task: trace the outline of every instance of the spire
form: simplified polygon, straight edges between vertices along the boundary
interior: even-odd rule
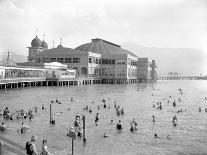
[[[60,46],[62,43],[62,38],[60,38]]]
[[[38,28],[37,27],[35,32],[37,37],[38,33]]]

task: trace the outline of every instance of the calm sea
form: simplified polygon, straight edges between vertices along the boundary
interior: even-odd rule
[[[7,105],[12,113],[20,109],[33,109],[36,105],[39,109],[35,117],[32,121],[26,120],[21,120],[5,121],[9,131],[5,133],[0,133],[5,137],[25,147],[26,141],[30,140],[31,135],[37,135],[38,138],[37,143],[38,150],[40,150],[43,139],[47,139],[48,150],[53,154],[64,155],[71,153],[71,139],[66,136],[67,128],[73,125],[75,114],[86,115],[86,144],[83,143],[82,139],[76,139],[74,142],[74,154],[79,154],[92,155],[90,154],[107,155],[133,154],[140,155],[152,155],[156,154],[163,155],[169,154],[170,155],[207,154],[207,114],[204,110],[207,106],[207,101],[204,100],[205,96],[207,97],[207,81],[181,81],[158,81],[157,83],[143,84],[119,85],[90,85],[63,87],[39,87],[27,88],[16,90],[4,90],[0,91],[0,109],[4,109]],[[63,103],[61,104],[53,104],[52,109],[55,114],[56,119],[56,123],[53,127],[49,123],[49,103],[57,98]],[[125,116],[117,116],[114,107],[114,101],[125,109]],[[130,122],[134,117],[138,124],[138,130],[132,134],[129,130],[130,126]],[[21,126],[22,121],[31,128],[24,135],[16,132]],[[115,124],[110,124],[111,118],[117,123],[121,119],[124,129],[120,132],[115,129]],[[96,106],[102,104],[102,99],[106,99],[106,105],[112,107],[104,109],[102,106],[99,111]],[[177,115],[178,125],[174,128],[171,123],[173,115]],[[96,112],[100,115],[99,125],[97,127],[94,123]],[[152,107],[153,104],[157,105],[157,102],[162,102],[162,111]],[[94,111],[90,115],[87,111],[83,111],[83,107],[87,105]],[[103,135],[106,130],[110,133],[110,137],[104,139]],[[46,107],[47,111],[40,110],[43,103]],[[181,108],[187,112],[177,113],[175,112]],[[155,123],[152,122],[152,114],[157,118]],[[173,108],[172,103],[175,99],[177,106]],[[180,88],[184,91],[181,95],[178,90]],[[159,138],[153,138],[156,132]],[[178,102],[178,98],[181,98],[182,102]],[[166,137],[170,134],[170,140]],[[199,107],[203,110],[199,112]],[[74,101],[70,101],[72,97]],[[170,103],[166,103],[169,99]]]

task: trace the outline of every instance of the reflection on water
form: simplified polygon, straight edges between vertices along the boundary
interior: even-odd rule
[[[36,134],[38,137],[38,146],[40,149],[43,138],[48,140],[48,148],[51,153],[61,155],[67,154],[71,152],[71,139],[66,136],[66,128],[72,126],[74,118],[77,113],[86,115],[86,144],[83,144],[82,139],[75,140],[74,150],[75,154],[140,154],[150,155],[155,154],[203,154],[207,152],[207,114],[204,110],[207,105],[207,101],[204,101],[204,97],[207,96],[207,81],[158,81],[157,83],[145,84],[123,85],[90,85],[67,87],[44,87],[2,91],[0,93],[0,109],[4,109],[7,105],[13,113],[17,109],[28,109],[37,106],[40,108],[43,103],[46,107],[48,111],[43,111],[39,110],[38,113],[32,121],[26,120],[12,121],[5,122],[10,130],[2,135],[24,146],[26,141],[30,139],[31,135]],[[53,104],[53,110],[56,114],[56,125],[52,127],[49,123],[49,105],[51,100],[55,100],[56,97],[64,104]],[[125,115],[117,117],[114,107],[114,101],[125,109]],[[117,132],[115,128],[115,124],[110,124],[111,118],[116,122],[121,119],[124,128],[121,132]],[[23,121],[31,127],[27,133],[21,134],[16,132],[20,127]],[[129,132],[130,126],[130,122],[134,117],[138,124],[138,131],[134,133]],[[111,109],[105,108],[97,109],[97,105],[100,105],[103,98],[106,99],[107,106],[110,105]],[[173,115],[177,115],[178,121],[178,125],[174,128],[171,123]],[[93,111],[91,115],[86,111],[82,111],[85,105],[91,106]],[[155,104],[161,100],[163,109],[159,110],[152,107]],[[99,112],[99,125],[95,126],[94,120],[97,112]],[[109,131],[110,137],[103,138],[104,131]],[[172,104],[173,100],[177,100],[177,106],[173,108]],[[186,112],[174,113],[181,108],[186,110]],[[156,122],[152,123],[152,115],[156,116]],[[184,94],[180,94],[178,88],[182,88]],[[154,133],[157,133],[159,138],[153,138]],[[199,105],[202,109],[201,113],[198,111]],[[183,102],[178,102],[179,96]],[[70,101],[72,96],[75,101]],[[166,103],[169,98],[170,103]],[[167,140],[167,135],[171,136]],[[71,110],[67,110],[70,106]]]

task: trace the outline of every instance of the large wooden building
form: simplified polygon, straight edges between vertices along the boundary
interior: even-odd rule
[[[67,64],[68,68],[76,69],[77,76],[82,77],[86,77],[101,78],[103,83],[134,83],[138,81],[138,65],[137,67],[138,58],[135,54],[125,49],[121,48],[121,46],[105,40],[97,38],[93,39],[89,43],[83,44],[75,48],[75,49],[64,47],[61,43],[55,48],[48,49],[47,43],[43,40],[42,42],[37,36],[31,41],[31,47],[29,47],[29,52],[28,61],[38,63],[59,62],[65,64]]]

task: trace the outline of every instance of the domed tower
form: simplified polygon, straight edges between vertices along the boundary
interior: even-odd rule
[[[41,48],[42,47],[46,49],[48,49],[48,45],[44,40],[43,38],[42,44]]]
[[[34,61],[35,60],[35,56],[40,52],[45,51],[43,50],[48,49],[44,47],[47,47],[47,43],[43,40],[45,42],[41,43],[43,42],[36,36],[31,42],[31,47],[27,47],[29,48],[29,52],[28,61]]]
[[[60,38],[60,44],[56,47],[59,48],[64,48],[62,44],[62,38]]]

